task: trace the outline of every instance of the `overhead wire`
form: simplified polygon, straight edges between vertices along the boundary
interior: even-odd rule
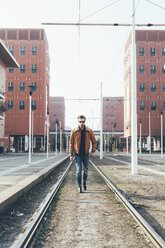
[[[115,4],[120,1],[122,0],[116,0],[116,1],[110,4],[109,4],[102,8],[96,11],[85,17],[81,19],[80,18],[80,22],[96,14],[109,7]]]
[[[159,5],[155,3],[150,0],[145,0],[145,1],[150,3],[160,8],[165,10],[165,7]]]

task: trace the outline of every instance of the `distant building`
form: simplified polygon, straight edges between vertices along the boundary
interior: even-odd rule
[[[55,147],[54,146],[55,142],[55,134],[51,134],[52,132],[54,133],[56,129],[56,123],[58,124],[57,127],[59,133],[60,127],[60,125],[63,132],[65,129],[65,102],[64,97],[50,97],[49,106],[50,124],[50,143],[51,147]],[[51,148],[53,149],[55,148]]]
[[[5,103],[5,91],[6,73],[6,67],[11,67],[15,68],[19,67],[19,65],[12,55],[10,53],[7,48],[1,40],[0,41],[0,147],[3,147],[4,149],[5,135],[5,112],[7,109],[7,107]],[[0,151],[1,153],[1,149]]]
[[[160,150],[161,123],[161,111],[164,119],[165,105],[165,30],[136,30],[136,48],[137,88],[137,132],[138,138],[140,135],[140,121],[141,123],[142,149],[149,150],[149,125],[151,129],[151,140],[152,150]],[[131,70],[132,66],[131,59],[131,33],[125,45],[124,73],[124,133],[125,137],[127,136],[131,136]],[[165,135],[165,124],[163,127],[163,132]]]
[[[124,108],[123,97],[103,97],[103,131],[113,132],[111,131],[119,132],[123,132],[124,126]]]
[[[33,116],[33,142],[34,150],[39,151],[45,146],[46,138],[46,126],[49,98],[49,63],[50,65],[49,56],[48,44],[44,29],[0,29],[0,37],[8,48],[10,52],[17,60],[20,65],[20,69],[16,69],[12,66],[9,67],[7,71],[6,82],[6,102],[8,106],[8,111],[6,112],[5,127],[6,145],[14,148],[16,152],[19,151],[24,151],[28,150],[29,119],[29,85],[33,86],[32,102]]]

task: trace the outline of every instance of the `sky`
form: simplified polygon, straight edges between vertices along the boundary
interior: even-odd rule
[[[95,129],[99,129],[100,121],[100,103],[98,99],[100,98],[100,86],[102,81],[103,91],[103,96],[124,96],[124,77],[123,73],[124,69],[124,48],[125,44],[132,27],[95,27],[59,26],[55,26],[42,25],[42,23],[66,22],[73,23],[77,23],[79,19],[84,23],[111,23],[132,24],[132,0],[37,0],[17,0],[13,1],[9,0],[1,1],[0,28],[44,28],[46,33],[49,45],[50,61],[50,96],[65,96],[66,120],[66,126],[72,127],[77,124],[76,117],[80,114],[86,115],[87,119],[87,125]],[[137,24],[144,23],[165,24],[165,0],[135,0],[136,11],[135,13]],[[165,27],[151,27],[154,29],[164,29]],[[140,29],[151,29],[146,26]]]

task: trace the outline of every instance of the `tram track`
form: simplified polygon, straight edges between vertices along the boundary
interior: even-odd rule
[[[42,202],[38,209],[35,212],[26,225],[23,229],[23,230],[18,237],[11,247],[12,248],[24,248],[29,246],[32,240],[33,236],[37,230],[38,227],[43,219],[44,216],[52,202],[55,196],[63,182],[72,164],[72,162],[71,161],[64,172],[60,178],[54,185],[49,193],[46,197]]]
[[[139,225],[142,229],[143,231],[154,245],[156,247],[165,247],[165,242],[155,231],[149,224],[138,212],[130,203],[119,191],[114,185],[101,171],[92,161],[90,161],[93,166],[106,183],[108,186],[115,194],[126,208],[128,212],[132,215],[135,220]]]
[[[71,167],[72,163],[70,163],[65,171],[62,176],[52,189],[52,191],[48,194],[46,198],[34,214],[30,219],[26,226],[24,228],[22,232],[17,239],[10,248],[16,248],[29,247],[29,245],[42,220],[50,205],[56,195],[57,192],[61,186],[65,178]],[[90,162],[94,168],[97,172],[103,179],[108,186],[122,203],[130,214],[131,214],[143,231],[155,247],[165,247],[165,242],[154,230],[137,211],[132,205],[119,191],[113,184],[101,171],[91,160]]]

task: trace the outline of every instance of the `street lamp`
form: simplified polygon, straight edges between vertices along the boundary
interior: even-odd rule
[[[161,159],[163,159],[163,113],[161,108]]]
[[[30,88],[29,95],[29,151],[28,164],[31,164],[31,99],[33,91],[33,87],[35,86],[32,85],[27,86]]]
[[[141,156],[141,117],[140,120],[140,135],[139,146],[139,150]]]
[[[48,148],[49,142],[49,124],[50,126],[49,121],[49,110],[47,107],[47,159],[48,157],[48,153],[49,155],[48,151],[49,147]]]

